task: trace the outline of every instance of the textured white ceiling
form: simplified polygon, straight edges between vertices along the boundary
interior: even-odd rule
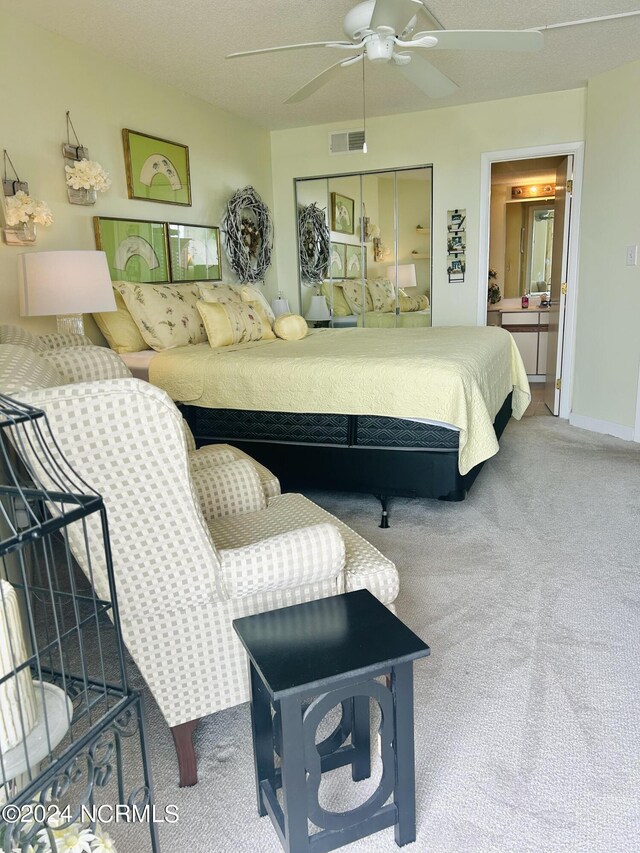
[[[342,17],[355,3],[350,0],[179,0],[84,0],[80,6],[73,0],[35,0],[17,5],[13,0],[0,0],[0,6],[15,16],[26,19],[123,62],[157,79],[272,129],[357,119],[362,115],[362,66],[345,69],[340,85],[331,84],[300,104],[284,105],[284,100],[298,87],[337,60],[335,50],[314,49],[225,61],[228,52],[282,44],[342,38]],[[434,52],[424,54],[462,87],[452,98],[431,101],[390,66],[367,63],[367,115],[384,115],[583,86],[589,77],[640,58],[640,17],[547,32],[544,51],[533,54]],[[639,0],[532,0],[526,3],[509,0],[490,0],[486,2],[427,0],[427,4],[446,29],[493,28],[524,28],[632,10],[640,6]],[[426,16],[419,21],[419,28],[430,27]]]

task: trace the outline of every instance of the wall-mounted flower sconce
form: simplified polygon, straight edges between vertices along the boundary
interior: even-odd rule
[[[51,211],[45,202],[32,198],[29,194],[28,182],[21,181],[6,150],[4,150],[3,194],[4,198],[5,226],[3,230],[4,241],[9,245],[29,245],[35,243],[37,234],[35,225],[43,225],[47,228],[53,221]],[[16,179],[8,177],[7,170],[9,165]]]
[[[111,182],[108,174],[98,162],[89,160],[89,151],[80,142],[70,117],[70,113],[68,110],[66,114],[68,142],[62,146],[65,168],[68,199],[71,204],[90,205],[95,204],[98,192],[104,192],[110,187]],[[71,143],[70,132],[74,136],[76,144]]]

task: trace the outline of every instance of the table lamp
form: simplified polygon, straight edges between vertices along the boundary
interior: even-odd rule
[[[415,264],[400,264],[397,266],[398,274],[398,281],[397,286],[402,289],[417,287],[416,273]],[[387,278],[395,284],[396,282],[396,265],[387,266]]]
[[[57,331],[84,334],[83,313],[116,311],[116,307],[109,270],[105,253],[101,251],[74,251],[25,252],[18,256],[20,316],[44,316],[57,315]]]
[[[280,296],[272,301],[271,306],[275,316],[279,316],[285,313],[291,313],[291,311],[288,300],[280,295]]]
[[[317,295],[312,296],[310,304],[305,315],[305,319],[308,321],[315,321],[319,322],[324,321],[328,321],[332,318],[324,296],[316,294]]]

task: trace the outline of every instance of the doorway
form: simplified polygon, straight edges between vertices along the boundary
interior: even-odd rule
[[[485,270],[490,284],[493,303],[488,305],[480,284],[477,322],[503,326],[511,332],[520,350],[537,396],[543,396],[551,413],[568,418],[571,406],[576,295],[579,209],[584,144],[580,142],[482,154],[479,270]],[[523,308],[522,296],[527,296],[528,306]]]

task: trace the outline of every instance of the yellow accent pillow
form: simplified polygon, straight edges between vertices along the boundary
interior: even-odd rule
[[[228,346],[234,344],[262,340],[265,330],[265,326],[258,312],[247,304],[241,302],[224,304],[217,302],[211,302],[199,301],[197,307],[205,327],[210,346],[214,348]]]
[[[274,323],[273,330],[279,338],[290,341],[303,339],[306,335],[308,330],[308,326],[304,318],[300,315],[289,313],[278,315]]]
[[[363,299],[365,300],[364,305],[364,310],[368,312],[374,310],[374,307],[367,287],[363,287],[361,280],[343,281],[342,288],[345,299],[351,309],[349,313],[358,314],[362,313],[363,307]]]
[[[261,290],[256,286],[249,284],[240,285],[239,291],[242,301],[246,303],[257,302],[261,305],[268,320],[270,325],[272,325],[275,319],[275,315],[268,301]]]
[[[430,304],[428,296],[425,294],[421,294],[416,297],[418,301],[419,306],[418,310],[425,310],[429,308]]]
[[[402,313],[413,312],[420,310],[419,305],[419,301],[417,297],[413,297],[399,292],[399,308]]]
[[[334,283],[333,285],[329,282],[323,282],[321,286],[321,292],[325,297],[329,306],[332,307],[333,316],[340,317],[350,316],[353,313],[346,299],[342,286]]]
[[[245,302],[242,304],[249,306],[259,317],[263,325],[263,331],[262,340],[274,340],[276,336],[273,331],[271,322],[261,301],[257,300]]]
[[[148,347],[127,307],[123,298],[115,285],[121,282],[114,282],[114,294],[116,306],[116,310],[112,312],[99,312],[93,313],[93,317],[98,327],[112,350],[119,353],[136,352],[148,349]]]
[[[227,304],[231,302],[238,303],[243,302],[240,292],[240,288],[236,285],[220,283],[221,284],[214,284],[201,282],[197,284],[199,290],[201,299],[207,302],[218,302],[222,304]]]
[[[196,306],[200,296],[196,283],[180,284],[139,284],[128,282],[120,282],[114,285],[121,295],[146,344],[157,351],[198,343],[206,341],[206,332]]]

